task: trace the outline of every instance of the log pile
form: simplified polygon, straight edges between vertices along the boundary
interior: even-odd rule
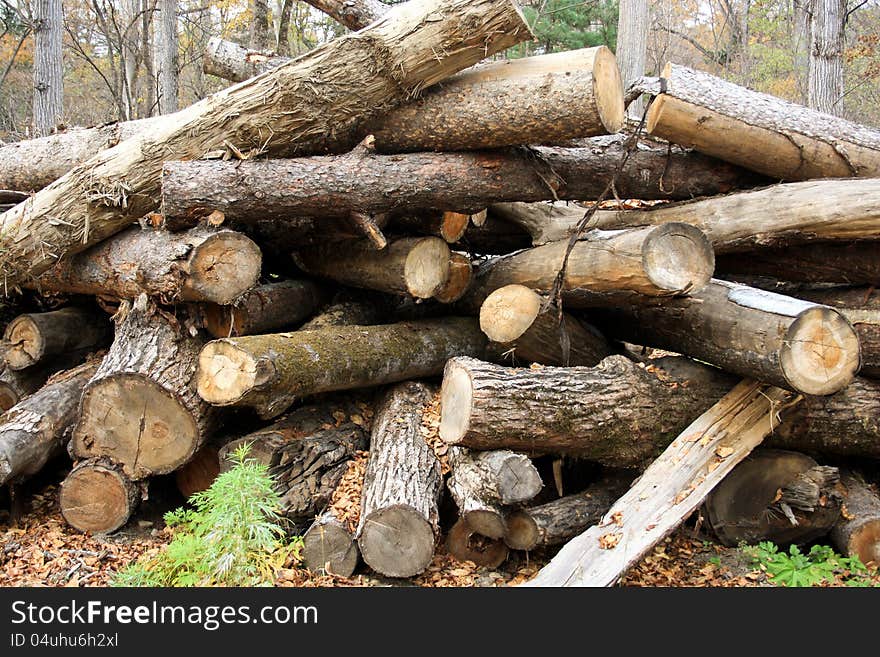
[[[73,460],[59,495],[64,519],[82,532],[110,532],[126,525],[156,476],[174,473],[184,495],[206,488],[241,444],[273,474],[290,531],[304,535],[304,563],[314,571],[346,577],[362,566],[390,578],[414,577],[426,569],[438,551],[494,568],[516,550],[555,554],[535,584],[608,584],[698,508],[721,543],[771,539],[799,543],[828,535],[846,552],[878,560],[880,503],[870,484],[872,462],[880,458],[880,211],[880,132],[766,97],[681,66],[666,67],[663,84],[643,78],[640,89],[650,94],[645,135],[624,127],[624,95],[614,55],[604,47],[478,65],[478,61],[532,36],[510,0],[413,0],[377,17],[378,2],[323,3],[345,24],[359,29],[291,62],[212,42],[214,74],[252,77],[172,116],[71,133],[0,149],[0,187],[34,195],[0,215],[0,266],[11,304],[35,297],[47,310],[10,317],[3,334],[0,382],[0,483],[18,484],[58,455]],[[587,483],[547,476],[545,458],[593,467]],[[859,462],[860,473],[835,467],[841,458]]]

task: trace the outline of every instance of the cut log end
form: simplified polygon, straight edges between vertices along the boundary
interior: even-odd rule
[[[348,577],[352,575],[357,565],[358,559],[358,553],[357,544],[353,541],[350,533],[343,527],[334,523],[316,523],[303,535],[303,558],[306,568],[315,573]]]
[[[221,231],[210,237],[197,247],[197,251],[190,257],[190,270],[182,295],[185,300],[204,300],[223,305],[230,304],[244,292],[256,284],[260,274],[262,261],[262,254],[257,244],[244,235],[230,231]]]
[[[6,329],[4,338],[8,346],[5,356],[7,365],[14,370],[20,370],[35,364],[40,360],[44,350],[44,343],[42,333],[32,318],[28,315],[21,315],[10,322]]]
[[[209,342],[202,350],[199,357],[199,365],[197,375],[197,392],[204,401],[218,405],[225,405],[234,403],[255,387],[257,382],[258,363],[245,351],[228,342],[220,340]]]
[[[431,525],[419,512],[405,505],[395,505],[378,510],[366,518],[358,542],[364,561],[376,571],[390,577],[411,577],[423,572],[431,562],[434,551],[434,535]]]
[[[4,412],[8,410],[18,403],[21,398],[17,391],[12,388],[8,383],[0,382],[0,412]]]
[[[521,455],[511,454],[504,462],[499,471],[499,489],[502,495],[501,502],[506,505],[521,503],[531,500],[543,489],[543,482],[537,470],[529,459]]]
[[[643,262],[647,276],[658,288],[672,292],[686,292],[692,294],[702,290],[709,282],[714,271],[715,263],[714,248],[705,233],[693,226],[678,222],[670,222],[660,226],[645,239],[643,247]]]
[[[126,524],[137,503],[136,487],[123,473],[116,468],[96,462],[86,461],[75,467],[62,483],[60,491],[60,501],[61,513],[68,524],[81,531],[91,533],[110,533]]]
[[[151,379],[137,373],[118,373],[90,383],[83,394],[81,417],[74,430],[74,452],[80,456],[107,457],[118,463],[124,463],[125,474],[135,479],[172,472],[190,459],[200,444],[201,435],[192,415],[175,395]]]
[[[658,124],[661,120],[661,117],[667,97],[661,93],[653,99],[650,106],[646,117],[645,128],[648,134],[653,134]],[[668,70],[668,66],[664,71]],[[688,146],[686,143],[684,146]]]
[[[480,534],[470,527],[468,522],[463,519],[459,519],[448,532],[446,544],[447,550],[452,556],[461,561],[470,561],[479,566],[490,568],[497,568],[507,559],[508,549],[503,541],[492,539]]]
[[[859,559],[865,564],[880,565],[880,520],[875,520],[867,522],[858,529],[852,533],[849,540],[848,553],[858,555]]]
[[[425,238],[412,247],[406,259],[404,267],[404,275],[407,289],[412,296],[419,298],[430,298],[439,292],[445,284],[449,276],[450,262],[451,253],[446,243],[438,238]]]
[[[450,259],[449,274],[446,282],[434,298],[441,303],[453,303],[463,297],[468,290],[472,279],[473,270],[470,259],[466,255],[459,253],[452,253]]]
[[[459,366],[453,361],[449,361],[445,368],[441,390],[441,422],[439,431],[441,439],[450,444],[456,444],[461,441],[467,431],[473,399],[472,380],[467,370]]]
[[[539,538],[539,530],[537,524],[528,513],[521,511],[514,511],[507,516],[506,521],[506,531],[504,537],[505,542],[511,549],[527,550],[531,550],[537,546]]]
[[[851,324],[839,311],[821,306],[805,310],[790,326],[780,353],[780,363],[785,377],[795,390],[810,395],[827,395],[835,393],[848,385],[859,370],[861,360],[859,338]]]
[[[445,211],[442,216],[440,234],[447,243],[457,243],[464,235],[470,222],[470,215],[451,211]]]
[[[485,509],[467,511],[461,516],[473,531],[491,539],[499,540],[503,538],[505,531],[505,525],[504,518],[496,511]]]
[[[522,336],[532,325],[540,312],[542,303],[541,298],[536,292],[522,285],[512,284],[500,288],[492,292],[483,303],[480,309],[480,328],[492,341],[502,343],[512,342]]]
[[[600,119],[608,133],[616,133],[623,128],[625,121],[624,94],[621,76],[614,53],[604,46],[597,49],[593,63],[593,94]]]

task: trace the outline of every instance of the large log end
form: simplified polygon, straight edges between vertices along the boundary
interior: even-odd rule
[[[353,574],[358,562],[359,553],[357,543],[352,540],[352,535],[338,523],[330,522],[323,522],[319,520],[312,525],[303,537],[303,559],[307,569],[316,573],[349,577]]]
[[[212,235],[198,246],[189,261],[189,274],[181,294],[184,300],[207,301],[222,305],[230,304],[256,284],[260,275],[262,262],[262,254],[257,244],[245,235],[232,231],[220,231]]]
[[[87,533],[108,533],[120,528],[127,522],[137,503],[137,488],[117,467],[97,461],[88,460],[81,463],[75,467],[62,483],[59,497],[62,516],[74,528]]]
[[[693,294],[703,289],[710,281],[714,271],[715,263],[714,250],[710,241],[704,232],[693,226],[679,222],[670,222],[659,226],[648,235],[644,241],[642,253],[645,271],[650,281],[660,289],[672,292]]]
[[[458,444],[467,432],[473,399],[473,382],[467,369],[458,364],[455,359],[450,359],[444,369],[441,391],[441,421],[439,432],[441,439],[450,444]]]
[[[608,133],[617,133],[623,128],[625,121],[624,94],[622,79],[614,53],[608,48],[603,46],[596,49],[593,64],[593,94],[600,120]]]
[[[430,237],[419,241],[409,251],[404,266],[404,276],[407,289],[412,296],[419,298],[429,298],[440,292],[449,278],[451,252],[445,241],[439,238]]]
[[[6,327],[4,338],[6,345],[5,358],[7,366],[13,370],[21,370],[37,363],[40,359],[44,351],[44,343],[43,334],[30,315],[20,315],[12,320]]]
[[[373,570],[390,577],[412,577],[424,571],[433,559],[435,538],[432,527],[422,514],[406,505],[395,505],[383,508],[371,514],[365,519],[358,543],[363,559]]]
[[[810,308],[799,315],[789,328],[780,352],[780,362],[785,378],[796,391],[811,395],[827,395],[835,393],[847,386],[853,379],[861,365],[860,342],[854,328],[841,312],[824,305]]]
[[[259,376],[260,364],[247,352],[224,340],[216,340],[206,344],[200,353],[198,370],[196,375],[198,395],[206,402],[217,405],[227,405],[232,404],[243,398],[249,391],[256,387]]]
[[[494,290],[486,299],[481,306],[479,316],[481,329],[491,340],[502,344],[512,342],[520,337],[530,328],[541,311],[542,301],[540,296],[531,289],[519,284],[510,284]]]

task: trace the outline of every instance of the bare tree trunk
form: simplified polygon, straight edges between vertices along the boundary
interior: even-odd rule
[[[809,55],[811,40],[811,24],[810,15],[812,0],[792,0],[792,38],[793,70],[799,98],[796,100],[805,105],[807,100],[809,69],[810,60]]]
[[[294,4],[294,0],[284,0],[281,4],[277,37],[276,44],[276,53],[282,56],[289,57],[291,53],[289,39],[289,28],[291,16]]]
[[[122,118],[129,120],[136,118],[136,90],[138,74],[138,66],[137,51],[141,44],[142,23],[140,14],[142,5],[141,0],[125,0],[120,23],[117,27],[121,33],[121,49],[123,72],[124,76],[122,93],[124,98],[123,103],[125,113]]]
[[[266,50],[268,46],[268,0],[250,0],[250,8],[252,13],[250,26],[249,43],[250,48],[256,50]]]
[[[624,88],[645,74],[647,55],[647,43],[649,23],[648,0],[620,0],[616,54],[621,76],[623,80]],[[637,119],[641,117],[644,108],[641,99],[636,99],[628,108],[629,116]]]
[[[843,116],[843,77],[844,19],[846,12],[846,0],[814,0],[811,18],[811,42],[808,87],[808,106],[813,109],[838,116]]]
[[[34,5],[34,52],[33,75],[34,90],[33,103],[33,126],[35,136],[44,136],[52,133],[59,122],[63,113],[62,24],[63,17],[61,0],[35,0]]]
[[[158,13],[158,20],[155,25],[154,34],[154,40],[155,50],[154,54],[156,74],[158,82],[158,108],[159,114],[169,114],[178,110],[178,67],[177,0],[159,0],[157,7]]]

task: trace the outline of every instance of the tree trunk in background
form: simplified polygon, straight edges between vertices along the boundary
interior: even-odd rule
[[[177,0],[159,0],[157,6],[157,19],[154,30],[155,60],[155,66],[158,85],[158,110],[160,114],[168,114],[178,110],[178,65]]]
[[[136,110],[138,67],[137,52],[141,45],[141,10],[142,4],[141,0],[124,0],[120,19],[121,37],[121,53],[124,78],[122,91],[125,114],[122,118],[129,120],[137,118]]]
[[[792,0],[792,41],[791,45],[793,57],[793,70],[798,96],[796,100],[802,104],[806,104],[808,87],[811,35],[810,7],[812,0]]]
[[[250,0],[251,18],[249,38],[249,48],[256,50],[266,50],[268,46],[268,0]]]
[[[62,53],[62,0],[36,0],[33,5],[34,15],[34,51],[33,74],[34,91],[33,100],[33,124],[35,136],[44,136],[52,133],[61,118],[63,110]]]
[[[649,23],[649,13],[647,0],[620,0],[616,55],[619,68],[625,90],[629,84],[645,74],[647,55],[647,43]],[[629,116],[637,120],[641,118],[644,108],[643,101],[639,98],[632,102],[628,109]]]
[[[844,20],[846,12],[846,0],[814,0],[811,17],[811,42],[808,87],[808,106],[813,109],[838,116],[843,116],[843,78]]]
[[[278,30],[276,41],[276,53],[281,56],[290,57],[289,29],[291,16],[294,4],[294,0],[285,0],[281,3]]]

